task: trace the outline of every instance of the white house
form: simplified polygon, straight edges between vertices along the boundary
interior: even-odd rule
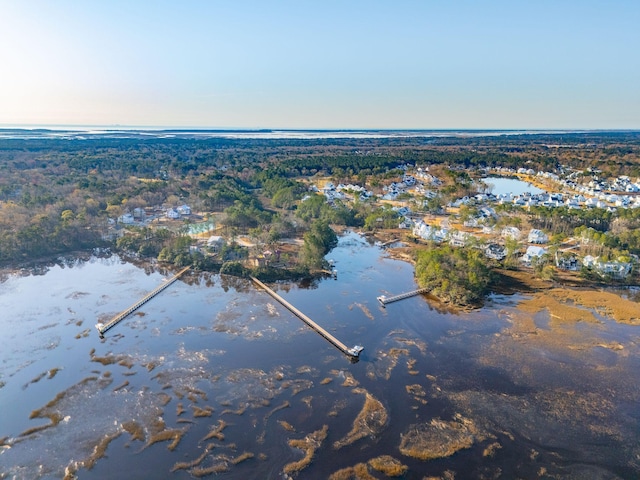
[[[632,267],[631,263],[627,262],[617,261],[604,262],[597,257],[595,257],[588,255],[583,258],[582,264],[587,268],[593,270],[601,276],[610,276],[617,279],[624,279],[631,273]]]
[[[454,247],[464,247],[472,236],[472,235],[465,232],[457,231],[453,231],[450,236],[449,244]]]
[[[548,237],[545,233],[540,230],[536,229],[531,229],[528,235],[528,242],[530,243],[543,244],[548,242]]]
[[[185,204],[176,208],[177,212],[181,215],[191,215],[191,208],[187,205]]]
[[[226,243],[224,238],[220,236],[216,236],[214,235],[209,238],[207,242],[207,246],[214,252],[218,252],[225,244]]]
[[[506,256],[506,251],[504,247],[497,244],[493,243],[488,245],[487,245],[484,251],[485,255],[489,258],[500,260],[504,259]]]
[[[134,218],[144,219],[146,215],[145,209],[138,207],[133,210],[133,214]]]
[[[134,222],[134,218],[132,214],[128,212],[118,217],[118,222],[124,224],[133,224]]]
[[[168,218],[173,219],[179,219],[180,217],[180,215],[177,210],[176,210],[172,208],[168,210],[167,209],[166,215]]]
[[[529,246],[526,251],[521,260],[525,263],[529,264],[535,259],[541,257],[548,252],[545,248],[537,246]]]
[[[508,226],[503,228],[501,232],[501,236],[504,238],[509,238],[517,240],[520,239],[521,235],[521,231],[516,227],[510,226]]]

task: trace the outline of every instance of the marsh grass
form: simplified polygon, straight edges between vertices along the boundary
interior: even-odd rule
[[[303,458],[298,461],[286,464],[283,468],[283,472],[286,474],[290,474],[300,472],[311,464],[316,451],[318,450],[327,436],[328,430],[328,425],[324,425],[321,429],[311,433],[302,439],[292,439],[287,442],[292,448],[296,448],[301,450],[305,453]]]
[[[371,468],[384,474],[389,477],[399,477],[404,475],[408,470],[408,466],[404,465],[400,461],[389,455],[384,455],[371,459],[368,463]]]
[[[333,448],[338,449],[351,444],[360,439],[365,437],[378,435],[382,431],[388,420],[388,414],[382,403],[365,390],[359,389],[354,389],[354,393],[365,394],[365,401],[362,409],[354,421],[351,431],[341,440],[334,442]]]
[[[192,407],[193,411],[193,415],[195,418],[210,417],[211,417],[213,412],[214,412],[214,408],[210,406],[206,406],[203,408],[193,405]]]
[[[404,455],[419,459],[425,461],[440,458],[448,457],[460,450],[466,449],[471,447],[475,441],[472,428],[464,422],[452,421],[448,422],[437,419],[433,419],[430,423],[413,425],[409,427],[409,430],[401,436],[400,452]]]
[[[608,317],[619,323],[634,325],[640,325],[640,304],[621,297],[614,293],[596,290],[574,290],[562,288],[558,288],[537,294],[534,298],[521,302],[519,306],[522,310],[533,313],[546,309],[554,321],[571,322],[585,321],[594,322],[598,321],[590,309],[602,316]]]
[[[217,440],[224,441],[225,435],[221,432],[227,427],[227,423],[222,420],[218,420],[218,424],[211,427],[211,429],[207,435],[201,440],[204,441],[214,438],[219,439]]]
[[[136,440],[145,441],[145,434],[143,426],[136,422],[137,421],[131,421],[123,422],[122,427],[126,432],[130,434],[132,440]]]

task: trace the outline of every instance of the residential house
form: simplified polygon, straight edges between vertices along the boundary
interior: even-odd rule
[[[211,251],[215,253],[219,252],[226,243],[225,239],[223,237],[214,235],[209,238],[207,242],[207,246]]]
[[[572,252],[566,252],[560,253],[556,252],[555,259],[555,263],[557,267],[563,270],[576,271],[580,269],[580,262],[576,254]]]
[[[535,259],[537,259],[541,257],[547,253],[547,249],[537,246],[529,246],[521,259],[524,263],[529,264]]]
[[[503,228],[501,232],[501,236],[504,238],[510,238],[515,240],[519,240],[521,237],[521,231],[516,227],[512,226],[508,226]]]
[[[191,215],[191,208],[187,205],[185,204],[176,208],[177,212],[181,215],[186,215],[184,216]]]
[[[536,229],[531,229],[528,235],[528,242],[531,243],[539,244],[543,244],[548,242],[548,237],[545,233],[540,230]]]
[[[503,260],[506,256],[506,251],[504,247],[498,244],[493,243],[486,246],[484,250],[485,255],[489,258],[497,260]]]
[[[610,277],[616,279],[624,279],[632,272],[632,265],[630,262],[622,261],[612,261],[604,262],[599,257],[595,257],[588,255],[583,258],[583,266],[593,271],[602,277]]]
[[[128,212],[118,217],[118,222],[124,224],[133,224],[134,222],[134,216],[130,213]]]
[[[174,219],[179,219],[180,217],[180,215],[178,211],[172,208],[170,208],[166,213],[167,218]]]

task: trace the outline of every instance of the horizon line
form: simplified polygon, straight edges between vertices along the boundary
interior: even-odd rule
[[[169,126],[110,124],[52,124],[0,123],[0,130],[47,130],[100,129],[110,131],[126,130],[179,132],[183,131],[222,132],[276,132],[280,131],[289,132],[517,132],[521,131],[538,132],[627,132],[640,131],[640,128],[629,127],[625,128],[572,128],[536,127],[532,128],[522,127],[511,127],[507,128],[493,127],[482,128],[478,127],[461,127],[425,128],[421,127],[401,128],[394,127],[336,128],[275,127],[249,127],[195,126]]]

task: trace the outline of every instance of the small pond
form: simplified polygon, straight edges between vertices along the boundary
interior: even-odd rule
[[[494,195],[521,195],[525,193],[536,194],[542,193],[545,191],[536,187],[530,183],[515,178],[493,177],[487,177],[480,180],[492,187],[490,190]]]

